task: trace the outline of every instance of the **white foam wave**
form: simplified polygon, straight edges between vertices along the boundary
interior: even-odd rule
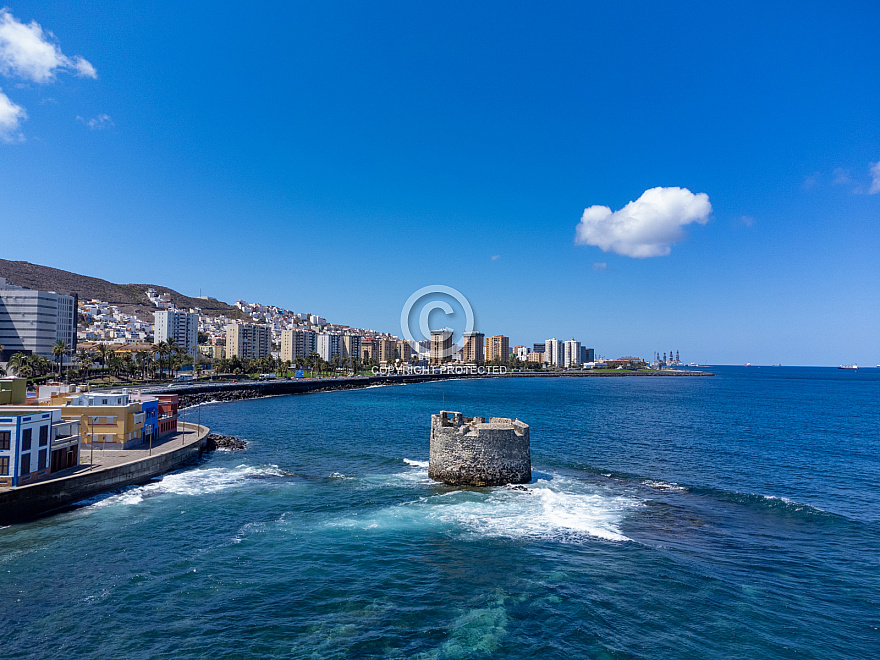
[[[429,461],[422,461],[405,458],[403,458],[405,464],[415,467],[428,469],[429,465]]]
[[[677,492],[688,492],[686,488],[673,482],[666,482],[658,480],[647,480],[642,482],[642,484],[658,490],[665,490]]]
[[[240,465],[234,468],[216,468],[196,469],[167,475],[146,485],[132,488],[108,497],[100,496],[79,502],[93,508],[100,508],[116,505],[138,505],[146,498],[168,493],[182,495],[196,496],[213,493],[241,486],[248,480],[277,476],[287,476],[277,465],[259,466]]]
[[[417,527],[434,529],[453,528],[472,535],[518,539],[535,539],[565,542],[581,542],[591,537],[612,541],[626,541],[631,540],[620,532],[620,525],[628,510],[641,505],[641,501],[626,496],[610,494],[583,482],[555,475],[550,480],[539,480],[523,489],[497,488],[482,490],[455,490],[428,496],[383,509],[373,515],[334,521],[333,526],[383,530]],[[408,481],[418,479],[436,485],[427,478],[426,469],[408,471],[399,475]]]

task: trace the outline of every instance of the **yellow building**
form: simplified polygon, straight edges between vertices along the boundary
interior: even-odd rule
[[[253,324],[228,324],[226,328],[226,356],[230,358],[237,357],[243,359],[258,359],[268,356],[271,350],[271,335],[269,326]]]
[[[484,344],[485,337],[483,333],[475,332],[466,333],[463,336],[464,344],[462,351],[462,360],[466,363],[480,363],[485,361]]]
[[[373,344],[378,346],[378,360],[381,362],[392,363],[396,360],[397,346],[395,340],[379,339],[375,339]]]
[[[486,361],[498,361],[507,362],[509,358],[509,338],[502,335],[499,335],[486,338]]]
[[[396,342],[397,351],[397,355],[402,361],[407,362],[411,361],[412,355],[412,349],[409,343],[405,340],[400,340]]]
[[[80,424],[81,446],[88,447],[92,445],[106,449],[125,449],[142,443],[145,418],[141,403],[132,401],[127,390],[120,393],[104,393],[55,391],[46,399],[41,397],[39,405],[60,408],[62,419],[78,420]],[[68,388],[55,388],[61,390]]]

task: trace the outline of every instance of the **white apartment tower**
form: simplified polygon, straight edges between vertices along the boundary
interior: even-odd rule
[[[3,347],[0,361],[5,361],[16,352],[38,355],[54,360],[52,348],[58,340],[63,340],[71,351],[75,350],[77,341],[77,296],[71,296],[50,292],[38,291],[7,284],[5,278],[0,278],[0,343]]]
[[[545,340],[545,346],[544,361],[552,366],[562,366],[564,363],[564,349],[563,342],[561,342],[555,338]]]
[[[322,333],[317,335],[317,353],[322,359],[329,362],[336,355],[340,355],[340,335],[334,334]]]
[[[578,366],[582,363],[581,358],[581,346],[580,342],[573,339],[564,342],[564,366],[567,368]]]
[[[197,350],[198,342],[198,331],[199,317],[197,312],[187,312],[166,310],[154,312],[154,344],[166,341],[171,338],[190,355],[194,355]]]

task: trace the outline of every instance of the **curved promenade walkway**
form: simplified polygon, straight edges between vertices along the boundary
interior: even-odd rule
[[[104,451],[97,447],[82,450],[81,459],[88,462],[54,474],[51,478],[21,487],[0,489],[0,525],[25,521],[107,491],[131,485],[149,482],[152,478],[179,468],[194,461],[206,451],[209,428],[179,421],[179,430],[150,446],[146,444],[136,449]]]

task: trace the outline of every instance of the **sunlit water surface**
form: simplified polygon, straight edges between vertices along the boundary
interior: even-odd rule
[[[876,658],[880,644],[880,370],[854,373],[831,369],[718,367],[716,378],[647,378],[462,380],[206,405],[186,412],[219,433],[238,435],[252,443],[243,453],[217,452],[200,464],[142,486],[96,498],[69,512],[0,530],[0,652],[5,657],[211,658],[238,657],[355,658]],[[427,479],[429,416],[443,404],[468,415],[515,416],[531,424],[533,480],[524,491],[507,488],[456,490]]]

